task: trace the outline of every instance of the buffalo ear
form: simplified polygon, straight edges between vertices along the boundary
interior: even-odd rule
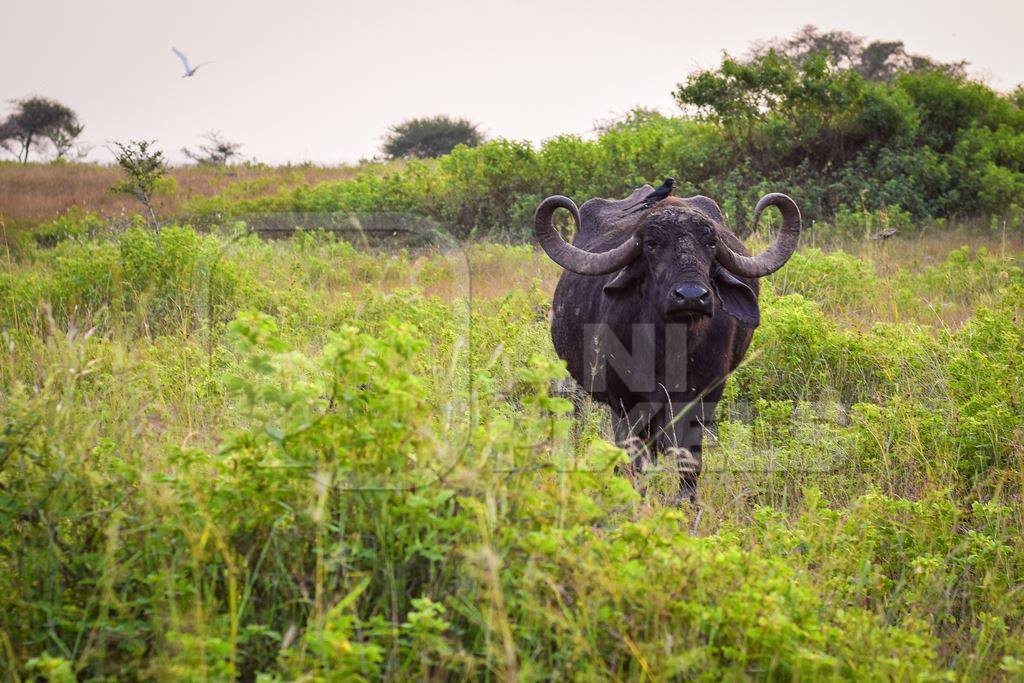
[[[630,289],[642,279],[642,269],[638,264],[639,258],[629,264],[618,272],[603,288],[603,292],[609,296],[622,293]]]
[[[730,315],[746,326],[756,328],[760,322],[760,316],[758,298],[752,288],[716,263],[713,269],[712,280],[713,285],[726,313]]]

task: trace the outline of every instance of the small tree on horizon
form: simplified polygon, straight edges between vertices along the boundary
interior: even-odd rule
[[[133,141],[126,144],[116,141],[112,143],[116,148],[114,152],[118,164],[126,175],[126,179],[112,186],[109,191],[113,193],[127,195],[139,201],[147,211],[149,221],[154,230],[159,230],[159,224],[152,202],[154,196],[160,189],[166,170],[166,163],[163,156],[163,152],[154,148],[156,141]]]
[[[84,145],[76,145],[77,139],[84,129],[83,125],[74,122],[62,127],[58,127],[48,131],[45,135],[54,149],[54,161],[61,161],[67,159],[74,150],[75,157],[80,160],[84,158],[90,150],[92,146]]]
[[[464,118],[454,118],[443,115],[410,119],[390,128],[384,139],[382,150],[389,159],[419,159],[439,157],[450,152],[455,146],[462,144],[473,147],[483,143],[484,137],[477,125]]]
[[[203,137],[207,144],[198,145],[198,151],[193,151],[186,147],[182,147],[182,153],[188,158],[200,165],[213,166],[223,166],[229,164],[233,158],[240,157],[241,144],[225,140],[218,131],[209,131]]]
[[[71,149],[84,127],[80,124],[74,111],[57,101],[37,96],[11,101],[15,109],[0,126],[0,146],[12,153],[23,163],[27,163],[32,149],[41,150],[46,140],[55,146],[57,159],[63,159]]]

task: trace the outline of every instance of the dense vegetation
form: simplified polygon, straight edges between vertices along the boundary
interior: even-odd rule
[[[745,229],[751,208],[762,193],[783,190],[797,198],[807,219],[825,222],[837,232],[862,234],[877,225],[905,228],[931,220],[980,219],[985,229],[993,223],[1019,226],[1024,210],[1024,90],[1002,95],[954,70],[907,58],[909,64],[832,58],[828,53],[805,53],[800,59],[772,49],[745,61],[726,58],[718,69],[692,75],[675,93],[688,115],[672,118],[641,110],[603,129],[594,141],[561,135],[535,148],[527,143],[499,139],[473,148],[459,147],[437,161],[413,162],[393,173],[370,173],[348,180],[292,190],[245,202],[198,198],[190,207],[194,219],[205,221],[228,215],[300,211],[395,211],[430,216],[456,234],[525,239],[533,210],[545,195],[561,193],[582,201],[594,196],[623,196],[635,187],[672,173],[680,182],[678,194],[703,193],[720,201],[733,225]]]
[[[556,268],[527,247],[472,246],[465,252],[373,253],[321,234],[268,243],[249,236],[202,236],[185,227],[111,229],[69,218],[52,249],[21,242],[0,278],[0,420],[0,666],[10,677],[222,679],[263,673],[263,680],[378,678],[765,678],[993,678],[1024,675],[1024,544],[1022,538],[1024,274],[1013,251],[889,243],[863,255],[804,248],[764,287],[764,320],[747,363],[735,374],[702,482],[704,512],[694,531],[694,511],[665,505],[675,480],[669,467],[644,473],[645,496],[612,470],[623,454],[607,443],[604,411],[550,394],[551,381],[564,376],[547,338],[547,309]]]

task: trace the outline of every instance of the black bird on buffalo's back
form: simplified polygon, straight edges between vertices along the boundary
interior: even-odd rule
[[[666,198],[671,195],[675,183],[675,179],[671,177],[666,177],[662,185],[655,189],[647,195],[639,202],[629,207],[630,213],[651,208],[656,203]]]

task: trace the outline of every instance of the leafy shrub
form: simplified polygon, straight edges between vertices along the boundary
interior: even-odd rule
[[[30,232],[24,233],[23,237],[31,240],[35,245],[45,248],[52,247],[63,240],[81,238],[93,236],[101,232],[106,224],[98,215],[83,210],[77,207],[72,207],[64,214],[56,217]],[[20,245],[23,250],[25,245]]]
[[[239,301],[266,300],[253,278],[240,275],[229,259],[222,258],[227,245],[214,237],[202,237],[189,227],[168,226],[158,234],[136,225],[127,229],[112,241],[89,239],[61,241],[53,249],[37,250],[30,255],[40,267],[52,269],[52,275],[44,280],[32,280],[29,288],[15,282],[20,278],[11,273],[3,275],[1,287],[8,289],[10,306],[3,325],[15,324],[16,317],[23,321],[30,320],[29,311],[42,302],[50,306],[54,317],[64,324],[71,320],[90,325],[106,320],[114,327],[132,323],[157,334],[174,329],[192,330],[213,324],[222,324],[232,316]],[[79,235],[91,229],[96,219],[86,214],[79,222],[67,221]]]

